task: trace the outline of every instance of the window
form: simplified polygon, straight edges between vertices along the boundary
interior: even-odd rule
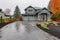
[[[29,10],[28,10],[29,12],[31,11]]]
[[[29,10],[27,11],[32,12],[34,10]]]
[[[34,10],[29,10],[32,12]]]

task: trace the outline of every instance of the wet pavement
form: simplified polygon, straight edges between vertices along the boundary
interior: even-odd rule
[[[1,31],[0,34],[1,37],[0,40],[60,40],[60,39],[57,38],[45,32],[37,27],[36,28],[36,24],[35,26],[36,22],[23,22],[17,21],[19,22],[15,22],[7,25],[3,27],[0,31]]]

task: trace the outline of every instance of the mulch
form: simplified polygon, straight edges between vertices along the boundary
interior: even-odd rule
[[[10,23],[0,23],[0,29],[4,27],[6,25]]]
[[[0,23],[0,29],[7,25],[8,24],[12,23],[14,22],[10,22],[8,23]]]
[[[56,27],[51,25],[48,25],[49,29],[50,30],[47,30],[41,27],[41,25],[37,25],[37,27],[38,27],[44,31],[54,36],[59,38],[60,40],[60,27]]]

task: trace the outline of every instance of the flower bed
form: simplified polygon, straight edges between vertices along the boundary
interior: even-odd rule
[[[11,23],[13,22],[8,22],[10,23],[0,23],[0,28],[2,28],[6,25]]]
[[[44,28],[40,25],[42,24],[36,24],[37,26],[38,27],[43,30],[50,34],[55,36],[59,38],[60,38],[60,26],[58,26],[58,27],[53,24],[49,24],[47,25],[49,29]]]
[[[0,23],[0,28],[1,28],[9,23]]]

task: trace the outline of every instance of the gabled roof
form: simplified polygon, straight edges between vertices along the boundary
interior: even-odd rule
[[[44,7],[44,8],[40,10],[37,12],[35,13],[37,14],[42,11],[45,10],[46,10],[52,14],[53,14],[51,11]]]
[[[0,14],[2,14],[7,17],[8,17],[13,15],[6,15],[4,11],[1,11],[1,8],[0,10]]]
[[[41,10],[41,8],[39,7],[34,7],[36,11]]]
[[[42,10],[48,10],[48,9],[44,7]]]
[[[32,8],[36,11],[41,10],[41,8],[39,7],[34,7],[30,6],[26,8],[25,7],[25,12],[28,8]]]
[[[7,17],[8,17],[13,15],[9,15],[3,14]]]
[[[26,8],[25,11],[29,8],[33,8],[35,10],[36,14],[29,14],[29,15],[34,15],[36,15],[40,12],[44,10],[46,10],[52,14],[53,14],[50,10],[44,7],[45,8],[35,7],[30,6]],[[27,13],[23,15],[28,15]]]
[[[32,15],[34,14],[22,14],[22,16],[36,16],[36,14]]]
[[[42,9],[39,7],[33,7],[36,9]]]
[[[30,6],[26,8],[25,7],[25,11],[29,8],[31,8],[36,9],[34,7]]]

